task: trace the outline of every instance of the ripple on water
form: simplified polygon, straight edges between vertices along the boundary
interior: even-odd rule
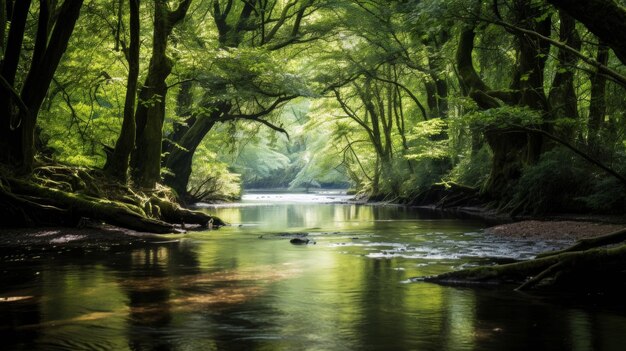
[[[484,258],[520,260],[533,259],[538,253],[564,248],[572,243],[568,241],[558,241],[552,240],[548,241],[498,240],[484,237],[480,232],[462,233],[460,237],[453,238],[447,235],[436,235],[429,233],[424,235],[429,236],[429,240],[418,243],[374,242],[345,242],[329,244],[334,247],[352,247],[363,250],[364,257],[376,259],[391,259],[395,258],[414,259],[449,260]]]

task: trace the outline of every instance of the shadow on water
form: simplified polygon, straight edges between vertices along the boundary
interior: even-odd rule
[[[439,350],[619,350],[626,325],[626,311],[603,297],[532,296],[510,292],[509,288],[468,289],[409,282],[412,276],[445,272],[462,266],[523,258],[542,248],[523,243],[494,242],[482,233],[482,222],[435,218],[403,208],[362,206],[350,204],[276,204],[217,208],[218,215],[237,225],[216,231],[186,234],[179,242],[102,250],[83,250],[37,253],[2,252],[0,266],[3,284],[0,288],[0,332],[5,350],[111,349],[120,350]],[[315,240],[317,245],[293,245],[281,233],[304,233]]]

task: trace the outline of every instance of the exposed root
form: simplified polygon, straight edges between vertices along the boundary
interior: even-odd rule
[[[467,206],[484,202],[479,193],[478,189],[459,184],[452,182],[444,182],[440,183],[434,184],[428,189],[419,193],[413,198],[409,202],[410,205],[435,205],[435,207],[441,209],[460,206]]]
[[[582,251],[590,249],[609,245],[618,244],[626,241],[626,228],[615,232],[600,236],[591,238],[583,239],[579,240],[572,246],[568,248],[562,250],[543,253],[537,256],[539,258],[543,257],[547,257],[564,253],[569,252],[573,252]]]
[[[174,224],[216,228],[226,224],[220,219],[198,211],[190,211],[179,206],[169,188],[161,187],[148,193],[135,190],[128,186],[108,179],[101,171],[58,165],[49,165],[36,168],[29,180],[19,179],[6,170],[0,170],[0,210],[7,219],[3,224],[13,226],[28,226],[49,225],[76,226],[82,217],[101,221],[121,227],[145,232],[166,233],[176,232]]]
[[[535,286],[548,277],[558,271],[562,267],[563,263],[560,261],[549,267],[537,275],[529,279],[517,288],[515,290],[521,291],[527,289],[531,288]]]
[[[480,267],[465,270],[450,272],[435,276],[418,278],[418,280],[438,283],[459,285],[468,284],[485,284],[502,283],[521,284],[516,290],[526,290],[537,287],[568,288],[574,288],[578,291],[624,289],[626,285],[623,278],[626,274],[626,244],[617,247],[605,249],[593,249],[584,251],[568,252],[521,262],[494,266]]]

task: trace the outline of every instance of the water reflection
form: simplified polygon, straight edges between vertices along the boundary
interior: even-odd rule
[[[621,349],[621,340],[626,329],[626,313],[611,303],[597,308],[597,300],[592,297],[587,301],[539,298],[497,289],[460,289],[427,284],[406,283],[411,276],[442,272],[464,265],[490,262],[487,253],[517,252],[526,246],[489,242],[480,231],[483,223],[429,217],[403,208],[385,208],[339,204],[314,205],[299,203],[289,205],[273,203],[268,205],[218,209],[219,215],[230,222],[244,224],[213,231],[184,235],[179,242],[105,251],[46,253],[17,260],[15,252],[1,255],[0,332],[6,349],[27,350],[81,349],[150,350],[450,350],[554,350]],[[317,241],[317,245],[294,246],[277,233],[305,232]]]

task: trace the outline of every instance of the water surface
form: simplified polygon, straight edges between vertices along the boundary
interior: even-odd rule
[[[167,237],[180,240],[138,247],[80,250],[56,249],[0,252],[0,332],[4,349],[29,350],[225,350],[623,350],[622,341],[626,331],[626,313],[621,303],[612,303],[605,297],[535,296],[512,292],[509,288],[457,288],[411,282],[411,277],[434,274],[475,265],[529,258],[547,248],[563,246],[565,242],[511,242],[486,236],[481,221],[438,218],[401,207],[377,207],[343,203],[346,198],[336,194],[301,195],[277,194],[258,194],[246,197],[242,204],[207,208],[233,225],[219,230]],[[311,239],[310,245],[293,245],[288,241],[296,235]]]

